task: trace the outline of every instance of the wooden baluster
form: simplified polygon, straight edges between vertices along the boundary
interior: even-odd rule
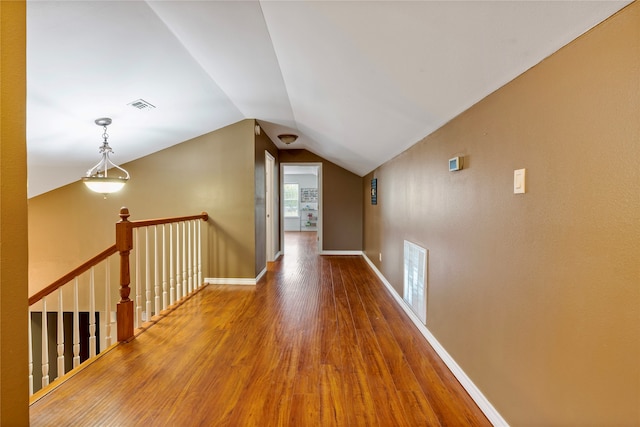
[[[197,237],[198,237],[197,247],[198,249],[198,286],[202,286],[203,282],[202,275],[202,240],[201,221],[197,221],[198,227]]]
[[[94,267],[91,267],[90,271],[89,294],[89,357],[91,358],[96,356],[96,327],[95,304],[95,280]]]
[[[177,223],[176,226],[176,301],[179,301],[182,297],[182,282],[180,260],[181,260],[180,249],[180,223]]]
[[[182,235],[182,282],[183,296],[186,296],[188,293],[187,283],[188,279],[187,274],[187,253],[188,249],[187,244],[186,228],[186,224],[183,220],[182,225],[183,232]]]
[[[174,266],[174,248],[173,229],[173,225],[169,223],[169,239],[170,237],[169,248],[170,252],[169,257],[169,269],[170,291],[170,305],[174,304],[176,300],[176,286]]]
[[[152,313],[151,277],[150,270],[150,256],[149,231],[149,227],[145,227],[145,303],[146,321],[150,321]]]
[[[105,268],[106,268],[105,281],[105,320],[104,318],[105,326],[105,347],[107,348],[112,345],[111,318],[111,307],[110,284],[110,258],[107,258]]]
[[[134,236],[135,246],[134,250],[135,256],[135,271],[136,283],[135,287],[136,291],[136,321],[135,326],[139,328],[142,324],[142,292],[141,288],[140,259],[140,250],[139,233],[137,227],[134,231]]]
[[[33,356],[32,325],[32,313],[29,309],[28,314],[28,348],[29,370],[29,396],[33,395],[34,391],[33,374]]]
[[[73,368],[77,368],[80,364],[80,332],[79,309],[79,298],[78,294],[79,284],[79,280],[77,276],[74,279],[74,300],[73,323]]]
[[[41,337],[42,341],[42,387],[46,387],[49,383],[49,366],[48,343],[48,338],[47,315],[47,310],[46,297],[43,297],[42,302],[43,306],[42,311],[42,331]]]
[[[188,257],[188,287],[189,293],[193,292],[194,288],[193,276],[192,259],[192,242],[191,225],[191,221],[186,222],[188,241],[187,247]]]
[[[117,331],[118,341],[123,342],[132,338],[134,329],[133,301],[129,299],[130,291],[130,276],[129,255],[133,246],[132,229],[131,224],[128,220],[129,212],[127,208],[122,208],[120,211],[121,220],[116,224],[116,246],[120,254],[120,295],[121,299],[117,306]]]
[[[166,227],[164,223],[162,226],[162,286],[163,292],[162,305],[162,309],[165,310],[167,309],[168,301],[167,278],[166,273],[167,275],[166,260],[167,260],[166,253]]]
[[[160,281],[159,264],[158,249],[158,245],[157,224],[154,227],[154,267],[155,265],[154,274],[154,281],[155,285],[154,294],[154,301],[155,315],[159,314],[160,310]]]
[[[58,302],[57,325],[57,374],[56,379],[61,377],[64,373],[64,338],[63,309],[63,301],[62,288],[58,288]]]

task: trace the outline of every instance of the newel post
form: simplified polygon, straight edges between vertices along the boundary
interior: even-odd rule
[[[129,299],[130,291],[130,273],[129,258],[130,252],[133,247],[133,230],[132,223],[128,221],[129,211],[125,206],[120,209],[120,216],[121,220],[116,224],[116,247],[120,254],[120,295],[121,299],[117,306],[117,338],[119,342],[127,341],[133,337],[134,333],[134,306],[133,301]]]

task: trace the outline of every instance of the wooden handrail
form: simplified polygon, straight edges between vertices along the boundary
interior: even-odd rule
[[[32,296],[28,300],[30,306],[44,297],[52,293],[60,287],[72,280],[75,277],[80,275],[118,251],[116,245],[116,243],[76,268],[58,279],[43,289]],[[130,221],[132,228],[136,228],[178,222],[200,219],[204,221],[208,221],[208,215],[206,211],[198,215],[164,218],[160,218],[148,220]],[[121,208],[121,213],[123,212]]]
[[[29,298],[28,301],[29,305],[33,304],[52,293],[65,284],[71,281],[75,277],[87,271],[92,267],[95,266],[112,255],[118,252],[115,244],[114,244],[89,260],[63,276]]]
[[[130,221],[133,228],[151,226],[171,223],[187,221],[199,219],[206,221],[208,220],[208,212],[203,212],[198,215],[178,217],[166,218],[162,218],[147,220]]]

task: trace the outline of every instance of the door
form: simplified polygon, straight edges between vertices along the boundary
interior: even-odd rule
[[[274,173],[275,161],[273,156],[267,151],[265,151],[265,178],[266,192],[265,196],[266,206],[266,262],[272,262],[275,260],[275,256],[274,215],[274,198],[275,194],[274,189]]]

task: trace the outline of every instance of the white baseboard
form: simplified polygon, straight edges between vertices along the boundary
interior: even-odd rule
[[[351,250],[322,250],[324,251],[320,251],[320,255],[342,256],[363,255],[363,251]]]
[[[265,266],[261,272],[258,275],[255,280],[255,284],[260,281],[261,278],[266,274],[267,270],[266,264]]]
[[[257,282],[257,279],[245,278],[205,278],[204,281],[205,283],[213,285],[250,285],[255,286]]]
[[[265,266],[255,279],[247,278],[205,278],[204,281],[206,284],[219,285],[244,285],[255,286],[260,279],[265,275],[267,271],[267,267]]]
[[[377,268],[366,255],[362,253],[364,259],[388,289],[392,295],[426,339],[478,406],[494,426],[508,427],[508,424],[478,388],[455,361],[427,328],[413,312],[408,305]]]
[[[282,252],[280,251],[279,251],[275,254],[274,261],[276,261],[282,256]]]

